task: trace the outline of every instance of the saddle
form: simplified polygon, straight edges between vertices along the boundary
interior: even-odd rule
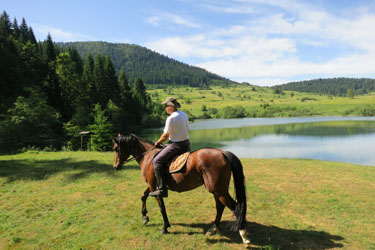
[[[190,153],[191,152],[187,152],[173,158],[169,164],[169,173],[172,173],[183,172],[185,166]]]

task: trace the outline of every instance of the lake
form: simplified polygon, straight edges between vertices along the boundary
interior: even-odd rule
[[[375,166],[375,117],[307,117],[305,118],[254,118],[232,119],[213,119],[196,121],[190,124],[190,138],[193,150],[203,147],[214,147],[233,152],[240,158],[298,158],[345,162],[366,165]],[[153,141],[157,140],[162,132],[162,128],[142,131],[140,135]]]

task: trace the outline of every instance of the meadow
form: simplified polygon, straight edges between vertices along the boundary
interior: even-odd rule
[[[204,235],[214,219],[215,213],[215,203],[212,195],[207,192],[203,186],[195,190],[184,193],[170,192],[169,197],[165,199],[168,215],[172,226],[168,235],[162,235],[160,231],[163,223],[156,201],[151,197],[147,202],[150,221],[145,227],[142,223],[141,210],[141,196],[146,187],[138,166],[135,162],[127,164],[122,172],[112,170],[113,152],[47,152],[29,151],[24,153],[0,156],[0,249],[214,249],[308,249],[375,249],[375,214],[371,212],[375,206],[375,168],[343,163],[295,159],[242,159],[246,181],[248,230],[252,244],[245,247],[241,242],[240,236],[229,229],[234,218],[229,210],[225,209],[222,221],[220,234],[208,238]]]
[[[297,92],[295,91],[283,91],[278,93],[272,88],[247,85],[240,84],[227,87],[215,86],[211,86],[207,89],[174,86],[161,89],[149,88],[148,92],[154,101],[164,101],[166,97],[173,96],[179,99],[182,105],[182,110],[188,111],[191,117],[196,118],[238,118],[236,117],[222,117],[225,108],[240,106],[244,108],[244,117],[292,117],[315,116],[354,116],[375,115],[375,93],[368,94],[354,97],[355,98]]]

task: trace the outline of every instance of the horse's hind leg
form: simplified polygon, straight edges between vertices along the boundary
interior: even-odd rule
[[[226,206],[234,213],[236,208],[236,203],[233,199],[229,194],[230,193],[226,193],[224,194],[219,196],[219,200]],[[250,243],[250,241],[248,237],[248,235],[245,228],[240,228],[239,231],[241,237],[243,241],[243,243],[248,244]]]
[[[226,192],[221,194],[217,193],[214,194],[216,203],[217,214],[215,220],[215,222],[211,228],[206,232],[206,236],[210,236],[215,234],[219,231],[219,227],[224,208],[227,207],[233,212],[234,212],[236,203],[230,195]]]
[[[142,216],[143,224],[146,225],[148,223],[149,219],[148,215],[147,217],[146,201],[148,197],[150,192],[149,188],[147,188],[144,193],[142,197],[141,196],[142,204]]]
[[[215,200],[216,204],[216,208],[217,212],[214,224],[212,226],[206,233],[206,236],[210,236],[215,234],[218,232],[221,219],[225,206],[221,203],[218,196],[216,195],[214,195]]]

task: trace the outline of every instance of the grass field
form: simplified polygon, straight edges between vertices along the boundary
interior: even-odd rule
[[[339,97],[291,91],[284,91],[283,94],[275,94],[274,89],[265,87],[255,87],[247,85],[237,85],[229,87],[210,86],[210,89],[202,89],[186,87],[177,87],[162,89],[150,89],[148,92],[154,101],[164,100],[168,96],[176,96],[181,102],[183,110],[188,111],[196,118],[204,118],[204,113],[209,114],[210,108],[215,108],[221,110],[228,106],[233,107],[237,105],[244,107],[249,117],[286,117],[290,116],[294,117],[309,116],[360,116],[364,114],[363,110],[370,107],[375,113],[375,93],[359,96],[353,98],[345,97]],[[201,109],[204,104],[207,110],[206,112]]]
[[[45,152],[30,151],[21,154],[0,156],[0,249],[242,249],[246,248],[241,242],[239,235],[228,229],[233,220],[232,214],[226,209],[223,216],[221,234],[207,238],[204,234],[215,217],[215,206],[213,197],[202,187],[187,193],[170,193],[166,201],[167,212],[172,226],[168,235],[162,235],[160,231],[163,223],[157,204],[153,198],[149,198],[148,207],[150,222],[144,227],[142,223],[140,198],[146,186],[136,163],[126,165],[125,170],[116,172],[111,169],[113,153],[81,152]],[[373,213],[375,205],[375,168],[340,163],[309,160],[269,159],[242,159],[245,174],[248,203],[247,226],[252,243],[247,249],[375,249],[375,214]]]

